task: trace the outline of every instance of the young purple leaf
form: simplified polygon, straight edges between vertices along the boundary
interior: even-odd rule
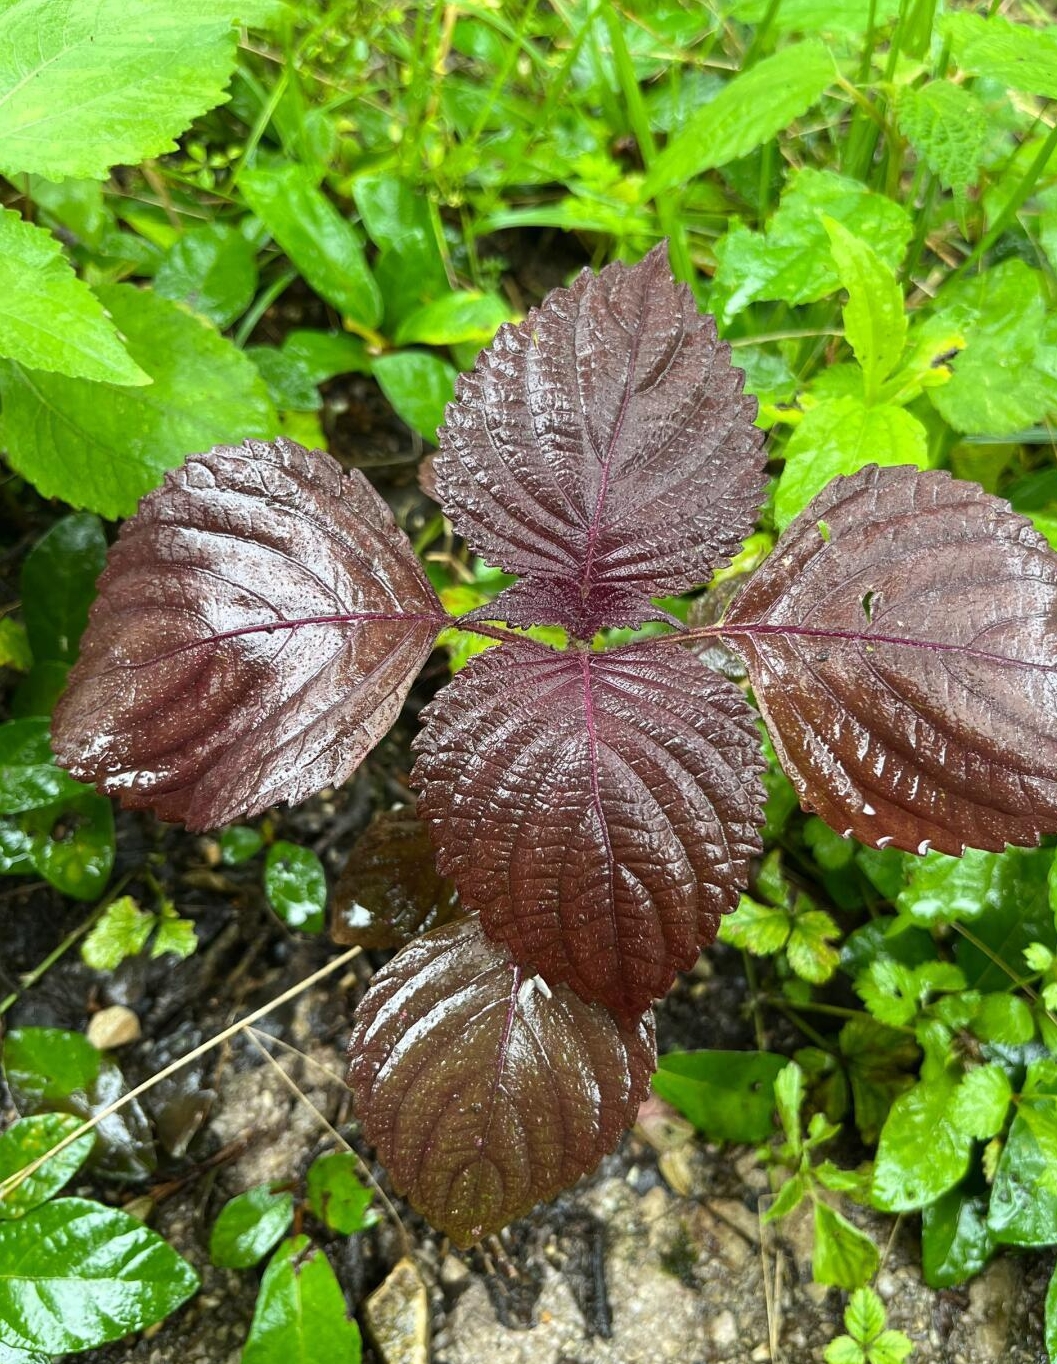
[[[53,740],[58,763],[132,807],[150,807],[160,816],[200,831],[261,810],[278,800],[299,801],[327,784],[343,781],[391,725],[446,618],[411,548],[385,504],[359,471],[345,474],[333,458],[282,439],[274,443],[251,441],[193,457],[143,500],[112,548],[69,687],[54,713]]]
[[[731,365],[729,347],[717,341],[714,319],[698,315],[690,290],[672,281],[663,244],[632,268],[613,263],[596,276],[585,270],[569,289],[554,290],[519,326],[503,325],[470,374],[461,375],[434,466],[437,493],[458,532],[486,559],[545,586],[545,604],[521,585],[492,604],[497,618],[518,625],[553,623],[587,639],[601,626],[656,618],[649,597],[681,591],[705,579],[735,552],[756,519],[763,481],[762,433],[753,426],[756,400],[742,393],[743,374]]]
[[[717,628],[742,655],[780,757],[803,802],[834,827],[871,845],[960,854],[965,845],[998,851],[1007,843],[1035,844],[1041,832],[1057,829],[1057,559],[1041,535],[1000,500],[945,473],[871,466],[852,477],[838,478],[792,523]]]
[[[760,849],[763,791],[757,775],[763,765],[754,717],[736,686],[710,672],[688,652],[637,645],[604,653],[553,652],[524,645],[508,645],[477,656],[427,708],[412,780],[420,791],[419,814],[431,823],[441,871],[454,879],[466,907],[480,910],[484,930],[552,984],[567,982],[583,999],[600,1001],[626,1018],[635,1017],[668,989],[677,971],[693,965],[700,946],[714,940],[720,914],[735,907],[749,857]]]
[[[468,1247],[587,1174],[617,1142],[646,1096],[656,1060],[652,1013],[626,1028],[600,1005],[585,1003],[566,987],[548,988],[486,939],[474,918],[415,939],[378,973],[359,1008],[349,1047],[349,1081],[363,1130],[389,1171],[394,1187],[460,1247]]]

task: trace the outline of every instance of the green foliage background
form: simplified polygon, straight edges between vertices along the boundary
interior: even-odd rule
[[[1057,545],[1057,27],[1043,5],[896,0],[519,0],[441,5],[350,0],[0,0],[0,444],[13,476],[6,498],[29,487],[70,507],[24,563],[21,612],[0,616],[0,663],[16,677],[10,720],[0,727],[0,872],[42,875],[67,895],[98,902],[112,873],[111,807],[51,764],[46,719],[72,661],[113,522],[192,450],[279,432],[324,448],[332,431],[321,391],[336,375],[368,375],[414,435],[430,446],[461,367],[530,302],[511,288],[510,253],[526,238],[593,265],[637,258],[666,236],[674,270],[716,316],[770,432],[773,479],[760,526],[725,579],[758,563],[782,528],[830,478],[873,462],[947,468],[1005,496]],[[655,1087],[712,1139],[766,1142],[778,1218],[811,1201],[818,1281],[856,1290],[876,1273],[880,1251],[839,1209],[849,1201],[921,1216],[923,1275],[937,1289],[966,1281],[1002,1247],[1057,1245],[1057,881],[1053,848],[917,858],[859,847],[803,814],[772,760],[765,861],[721,939],[744,955],[760,1052],[663,1057]],[[152,1232],[102,1205],[56,1196],[88,1153],[83,1137],[20,1183],[11,1179],[90,1113],[101,1061],[84,1040],[61,1039],[64,1075],[42,1086],[61,1040],[10,1034],[5,1073],[31,1113],[0,1139],[0,1352],[13,1364],[101,1343],[161,1318],[194,1290],[193,1275]],[[296,1348],[359,1353],[327,1259],[298,1234],[273,1252],[246,1358],[265,1361]],[[166,903],[145,911],[116,891],[99,909],[87,960],[109,970],[126,955],[191,951],[191,930]],[[290,1230],[292,1196],[262,1187],[229,1206],[213,1234],[218,1263],[255,1264]],[[307,850],[276,843],[266,854],[265,884],[275,911],[304,932],[322,927],[323,869]],[[829,1361],[891,1361],[907,1355],[873,1295],[857,1291]],[[456,554],[428,565],[453,614],[488,601],[506,580]],[[290,289],[315,299],[323,322],[263,344],[259,325]],[[45,1322],[26,1315],[30,1279],[9,1273],[30,1239],[64,1309]],[[772,1018],[794,1023],[804,1044],[789,1066],[763,1048]],[[844,1128],[870,1157],[849,1170],[821,1154]],[[237,827],[222,839],[225,860],[256,856],[262,836]],[[357,1235],[366,1203],[338,1182],[351,1212],[337,1230]],[[451,632],[452,667],[489,641]],[[92,1260],[89,1247],[125,1239],[131,1259]],[[1048,1301],[1047,1346],[1057,1360],[1057,1287]],[[423,554],[445,534],[439,516],[418,537]],[[74,837],[56,832],[75,813]]]

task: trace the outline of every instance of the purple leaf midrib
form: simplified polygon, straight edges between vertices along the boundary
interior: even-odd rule
[[[927,652],[952,653],[993,663],[1057,672],[1057,662],[1049,663],[998,654],[960,644],[918,638],[865,633],[848,630],[755,622],[747,622],[731,626],[722,624],[698,629],[669,637],[674,643],[684,643],[706,638],[753,639],[758,636],[797,637],[837,640],[865,644],[886,644],[920,649]]]

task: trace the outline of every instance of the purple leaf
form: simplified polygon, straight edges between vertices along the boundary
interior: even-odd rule
[[[1000,500],[944,473],[872,466],[849,478],[838,478],[791,524],[717,629],[743,656],[779,755],[803,802],[837,829],[872,845],[961,854],[965,845],[998,851],[1007,843],[1032,844],[1057,823],[1057,560],[1041,535]]]
[[[730,558],[754,523],[763,484],[762,434],[753,426],[756,399],[741,393],[743,374],[729,363],[729,346],[717,342],[714,319],[699,315],[688,288],[673,283],[663,244],[630,269],[618,262],[597,275],[584,271],[569,289],[554,290],[519,326],[503,325],[471,374],[460,376],[434,467],[437,492],[457,531],[489,562],[547,584],[547,623],[562,625],[583,639],[616,620],[629,625],[653,618],[649,597],[686,590]],[[544,623],[523,592],[505,599],[513,624]]]
[[[349,1046],[349,1081],[364,1132],[390,1173],[394,1187],[462,1248],[495,1231],[587,1173],[614,1147],[645,1097],[656,1061],[652,1013],[624,1028],[601,1005],[585,1003],[566,987],[548,988],[486,939],[474,918],[416,939],[378,973],[360,1006]]]
[[[111,551],[69,687],[56,710],[53,731],[57,760],[82,780],[94,783],[129,807],[151,807],[161,817],[203,830],[345,780],[391,724],[446,618],[413,552],[385,504],[359,472],[345,474],[330,456],[281,439],[273,444],[253,441],[195,456],[143,500]]]
[[[379,812],[354,846],[334,892],[331,935],[336,943],[375,949],[400,947],[419,934],[463,916],[454,885],[437,872],[433,847],[426,824],[416,816],[413,807]]]
[[[749,857],[760,848],[762,757],[752,712],[735,686],[705,669],[688,651],[633,646],[603,653],[508,645],[477,656],[427,708],[412,780],[421,792],[418,814],[431,822],[440,870],[454,879],[466,908],[480,910],[484,930],[552,984],[566,982],[585,1000],[599,1000],[628,1019],[641,1013],[715,936],[720,914],[734,907]]]

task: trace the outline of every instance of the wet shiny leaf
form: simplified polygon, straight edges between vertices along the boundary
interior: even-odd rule
[[[192,1295],[199,1285],[194,1271],[162,1238],[128,1214],[92,1201],[70,1198],[47,1203],[19,1221],[0,1224],[0,1313],[5,1345],[57,1354],[88,1349],[122,1337],[161,1320]]]
[[[281,440],[223,448],[192,458],[143,501],[112,550],[69,689],[56,710],[55,749],[63,765],[133,807],[146,807],[197,830],[215,826],[283,799],[297,801],[327,784],[343,781],[395,720],[408,689],[446,618],[411,549],[381,498],[358,471],[346,475],[328,455]]]
[[[838,479],[795,520],[726,615],[722,636],[742,654],[781,760],[806,807],[817,811],[832,827],[873,846],[960,854],[966,845],[999,851],[1006,843],[1035,844],[1040,832],[1057,827],[1057,658],[1052,641],[1057,603],[1057,559],[1040,534],[999,500],[944,473],[870,467],[851,478]]]
[[[344,1364],[359,1364],[361,1357],[361,1336],[356,1322],[351,1320],[342,1290],[324,1252],[302,1235],[283,1242],[267,1267],[259,1291],[250,1332],[241,1357],[241,1364],[291,1364],[295,1361],[340,1361]]]
[[[343,1235],[350,1235],[372,1226],[378,1219],[378,1215],[369,1209],[374,1193],[361,1182],[356,1173],[357,1167],[362,1163],[357,1155],[350,1151],[340,1151],[325,1154],[317,1158],[309,1168],[307,1176],[307,1208],[324,1224]]]
[[[624,1028],[601,1005],[585,1003],[566,987],[546,988],[484,937],[476,920],[469,919],[413,941],[377,975],[359,1009],[349,1048],[349,1080],[365,1134],[385,1163],[396,1189],[463,1248],[496,1230],[588,1172],[612,1148],[646,1096],[655,1058],[652,1015]]]
[[[436,486],[456,529],[490,562],[536,580],[528,593],[521,585],[496,600],[496,617],[517,625],[560,624],[587,640],[602,625],[633,625],[658,616],[648,599],[702,582],[736,552],[755,519],[762,492],[761,434],[753,425],[756,400],[741,393],[743,374],[730,365],[728,346],[718,343],[713,319],[699,315],[688,288],[673,283],[663,245],[636,266],[609,265],[597,277],[585,270],[568,290],[554,290],[519,326],[504,325],[470,374],[461,376],[435,464]]]
[[[0,1198],[0,1220],[19,1218],[60,1191],[86,1160],[94,1143],[94,1135],[86,1133],[49,1159],[36,1171]],[[58,1113],[44,1113],[18,1119],[0,1137],[0,1183],[44,1155],[81,1125],[75,1116]]]
[[[476,656],[424,713],[427,725],[414,744],[420,754],[411,778],[420,790],[419,814],[431,824],[441,871],[452,876],[467,908],[480,910],[484,930],[552,984],[567,982],[583,999],[598,1000],[631,1019],[667,991],[677,971],[694,965],[700,946],[714,939],[721,914],[734,908],[750,857],[758,850],[763,791],[756,775],[763,765],[753,716],[737,688],[676,647],[660,653],[642,644],[600,654],[508,645]]]
[[[288,928],[308,933],[319,933],[323,930],[327,895],[326,875],[320,859],[312,850],[286,841],[278,841],[269,849],[265,863],[264,880],[265,891],[271,907]]]
[[[258,1185],[231,1199],[224,1205],[214,1224],[210,1237],[210,1255],[215,1265],[230,1268],[247,1268],[257,1263],[284,1235],[293,1219],[293,1198],[291,1192],[273,1192],[269,1185]]]
[[[453,882],[439,875],[428,827],[409,807],[378,813],[354,847],[339,880],[333,899],[331,936],[338,943],[377,949],[400,947],[418,934],[452,921],[463,913]]]

